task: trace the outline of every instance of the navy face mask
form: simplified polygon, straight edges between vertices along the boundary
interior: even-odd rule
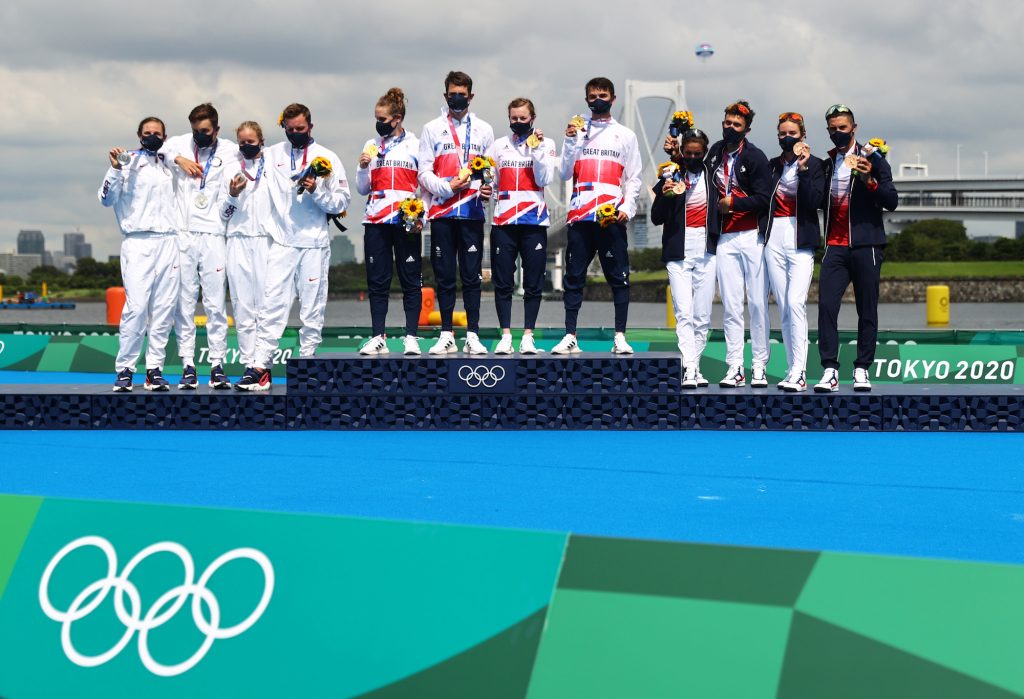
[[[307,146],[312,138],[309,132],[293,132],[291,133],[286,133],[286,137],[294,148],[301,148]]]
[[[607,114],[610,110],[612,105],[611,101],[606,100],[599,98],[597,98],[587,103],[593,115],[600,115]]]
[[[532,124],[528,122],[510,122],[510,128],[512,132],[518,136],[524,136],[530,133],[533,129]]]
[[[839,131],[836,131],[830,134],[830,139],[838,148],[842,149],[849,145],[852,139],[852,133]]]
[[[691,173],[696,174],[702,171],[703,165],[703,158],[699,157],[688,156],[683,158],[683,162],[686,169]]]
[[[376,121],[375,126],[376,132],[382,137],[386,137],[393,133],[395,127],[389,122],[384,122]]]
[[[468,108],[469,104],[469,96],[461,93],[458,93],[447,96],[446,101],[450,111],[461,112]]]
[[[201,131],[197,131],[193,130],[193,139],[196,145],[200,148],[205,148],[210,146],[213,142],[214,137],[212,133],[208,133]]]
[[[723,139],[727,144],[732,145],[736,144],[742,141],[745,136],[745,132],[737,131],[728,127],[723,127]]]
[[[240,151],[246,159],[253,159],[261,152],[261,146],[258,144],[251,144],[245,143],[238,146]]]
[[[157,152],[162,146],[164,142],[164,139],[158,135],[154,134],[151,134],[144,136],[139,140],[144,150],[153,153]]]
[[[786,136],[778,138],[780,147],[784,153],[788,153],[792,151],[795,145],[799,140],[798,138],[791,136]]]

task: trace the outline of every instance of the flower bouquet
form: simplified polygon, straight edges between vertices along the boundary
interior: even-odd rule
[[[670,136],[677,137],[686,131],[693,128],[694,124],[694,119],[691,111],[677,111],[673,113],[671,122],[669,128]]]
[[[862,150],[865,156],[869,158],[886,158],[889,151],[889,147],[887,143],[884,139],[874,138],[869,140]]]
[[[470,161],[469,168],[471,172],[471,178],[481,180],[484,184],[488,184],[493,181],[496,164],[494,160],[488,156],[477,156]]]
[[[408,197],[402,201],[400,208],[404,230],[408,233],[412,232],[416,227],[417,223],[421,221],[425,213],[425,205],[422,199],[412,197]]]
[[[597,208],[596,217],[598,223],[600,227],[605,228],[617,222],[618,218],[618,211],[615,205],[611,203],[607,203]]]
[[[331,175],[333,171],[333,167],[329,160],[323,157],[316,157],[304,171],[292,178],[300,181],[310,176],[319,177],[327,177]],[[297,192],[302,193],[303,188],[300,182]]]
[[[679,164],[671,161],[667,161],[658,166],[659,177],[665,181],[661,192],[668,197],[675,196],[677,192],[674,184],[680,181],[681,177]]]

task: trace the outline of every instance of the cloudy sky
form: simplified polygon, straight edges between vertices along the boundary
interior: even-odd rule
[[[410,2],[250,2],[229,4],[183,0],[153,4],[96,1],[6,0],[0,12],[0,252],[12,250],[20,228],[42,228],[49,249],[59,250],[63,231],[85,231],[99,259],[118,252],[119,238],[111,211],[100,206],[95,193],[106,168],[106,150],[115,145],[134,146],[137,121],[148,113],[164,117],[172,134],[188,131],[187,114],[196,103],[212,101],[220,110],[224,136],[245,118],[263,122],[272,143],[282,136],[272,124],[284,104],[297,100],[311,107],[317,140],[339,153],[351,173],[363,142],[373,133],[373,103],[390,85],[402,86],[411,102],[406,124],[416,132],[440,111],[443,75],[451,68],[469,72],[475,80],[474,110],[501,134],[507,127],[504,108],[511,98],[525,94],[538,104],[538,125],[551,134],[561,131],[568,117],[584,110],[582,86],[592,75],[610,76],[622,94],[625,80],[685,80],[688,102],[701,127],[718,134],[722,106],[743,96],[758,113],[751,138],[774,155],[774,115],[790,109],[809,116],[811,148],[821,153],[828,144],[821,115],[828,105],[841,101],[856,109],[862,137],[884,136],[893,147],[893,163],[923,161],[933,174],[954,173],[957,144],[961,144],[961,173],[981,174],[986,150],[991,174],[1024,174],[1021,133],[1024,2],[1017,0],[934,2],[911,0],[822,3],[689,0],[610,2]],[[692,50],[700,42],[712,43],[717,54],[702,64]]]

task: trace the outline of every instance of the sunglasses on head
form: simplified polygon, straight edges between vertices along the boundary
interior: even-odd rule
[[[787,121],[793,121],[797,123],[803,123],[804,120],[801,114],[793,112],[786,112],[779,115],[778,119],[780,123]]]
[[[825,115],[827,119],[837,115],[844,114],[852,113],[852,110],[844,104],[835,104],[828,108]]]

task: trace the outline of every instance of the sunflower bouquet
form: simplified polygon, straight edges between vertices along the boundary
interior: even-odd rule
[[[496,164],[494,160],[488,156],[476,156],[470,161],[469,166],[471,173],[471,178],[481,180],[485,185],[493,181]]]
[[[667,197],[672,197],[677,194],[676,183],[681,182],[681,174],[679,165],[671,160],[658,165],[659,178],[666,181],[662,188],[662,193]]]
[[[615,205],[611,203],[607,203],[598,207],[596,213],[596,219],[601,228],[605,228],[617,222],[618,218],[618,211]]]
[[[694,127],[694,119],[691,111],[677,111],[673,113],[671,122],[669,127],[670,135],[677,137],[684,132]]]
[[[404,230],[408,233],[413,231],[416,227],[417,223],[422,220],[425,213],[425,205],[422,199],[412,197],[408,197],[402,201],[400,208]]]
[[[300,181],[310,176],[317,177],[327,177],[331,175],[333,171],[333,167],[331,163],[327,158],[321,157],[316,157],[304,171],[292,178],[296,180]],[[303,190],[301,183],[298,188],[300,194]]]
[[[883,158],[887,157],[889,151],[889,147],[887,143],[884,139],[876,138],[871,138],[868,142],[862,149],[866,157],[871,158]]]

